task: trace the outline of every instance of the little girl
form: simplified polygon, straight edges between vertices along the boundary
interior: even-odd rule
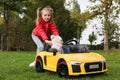
[[[56,25],[53,20],[53,9],[49,6],[47,6],[41,9],[42,8],[39,8],[37,10],[37,17],[35,23],[36,23],[36,27],[33,29],[32,34],[32,38],[35,43],[37,46],[36,54],[37,53],[38,53],[42,51],[43,51],[44,47],[44,43],[43,45],[44,42],[50,45],[52,45],[52,43],[49,39],[48,41],[48,38],[51,33],[52,35],[59,36],[58,29],[57,31]],[[35,66],[35,61],[34,61],[28,66],[30,67]]]

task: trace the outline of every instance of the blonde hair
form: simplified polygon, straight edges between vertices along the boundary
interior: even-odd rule
[[[51,16],[50,22],[51,21],[53,20],[53,12],[54,12],[52,8],[49,6],[47,6],[43,8],[38,7],[40,8],[37,9],[37,15],[36,22],[39,22],[41,18],[41,15],[43,10],[48,11],[50,12]]]

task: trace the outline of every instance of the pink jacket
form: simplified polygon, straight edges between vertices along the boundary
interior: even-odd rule
[[[36,23],[36,27],[33,29],[32,34],[33,34],[37,36],[42,40],[44,41],[49,39],[48,38],[48,37],[50,34],[55,35],[59,35],[58,31],[54,22],[55,21],[49,22],[51,21],[47,22],[45,22],[42,18],[39,23]]]

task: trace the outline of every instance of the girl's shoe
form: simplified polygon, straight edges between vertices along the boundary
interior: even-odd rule
[[[34,61],[28,65],[30,66],[28,67],[34,67],[35,65],[35,61]]]

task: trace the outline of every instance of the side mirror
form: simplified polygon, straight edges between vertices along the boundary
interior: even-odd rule
[[[48,51],[53,52],[53,56],[55,56],[57,52],[57,50],[58,49],[52,48]]]

